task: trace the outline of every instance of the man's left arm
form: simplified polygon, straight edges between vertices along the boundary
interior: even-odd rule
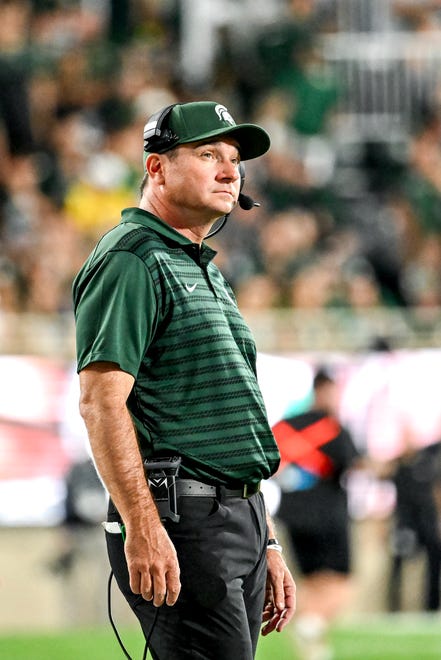
[[[262,620],[265,624],[262,629],[262,635],[266,635],[275,630],[280,633],[292,618],[295,612],[296,604],[296,585],[284,559],[279,544],[268,545],[267,554],[267,576],[265,600]],[[269,539],[276,539],[274,524],[268,513],[267,520],[269,535]]]

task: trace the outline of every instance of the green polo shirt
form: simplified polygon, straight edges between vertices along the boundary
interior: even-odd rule
[[[182,456],[185,476],[227,484],[233,482],[254,482],[274,474],[279,462],[279,453],[267,419],[264,403],[256,378],[256,350],[254,340],[237,307],[232,290],[212,261],[216,253],[206,244],[196,245],[156,217],[138,208],[123,210],[121,223],[103,237],[76,277],[73,288],[76,323],[78,372],[91,363],[102,361],[114,362],[136,379],[127,403],[137,431],[142,456],[178,454]]]

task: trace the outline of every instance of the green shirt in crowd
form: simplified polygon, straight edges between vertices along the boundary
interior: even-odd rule
[[[279,453],[267,420],[265,408],[256,377],[256,350],[254,340],[237,307],[232,290],[212,261],[216,253],[204,243],[200,247],[151,214],[136,207],[123,210],[121,223],[103,237],[76,277],[73,288],[76,320],[78,372],[95,361],[113,362],[136,379],[127,403],[137,431],[142,457],[176,455],[182,456],[182,475],[223,484],[256,482],[273,474],[278,467]]]

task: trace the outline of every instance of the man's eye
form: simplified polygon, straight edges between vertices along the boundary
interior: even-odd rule
[[[207,158],[211,158],[213,157],[213,153],[211,152],[203,152],[203,157]]]

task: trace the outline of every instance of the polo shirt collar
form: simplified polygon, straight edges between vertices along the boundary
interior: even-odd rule
[[[137,207],[131,207],[122,210],[121,223],[134,223],[142,225],[151,229],[160,235],[180,245],[185,252],[194,258],[195,252],[195,247],[199,248],[198,244],[193,242],[189,239],[149,212]],[[204,243],[200,247],[197,251],[200,256],[201,261],[207,263],[213,259],[217,252]]]

